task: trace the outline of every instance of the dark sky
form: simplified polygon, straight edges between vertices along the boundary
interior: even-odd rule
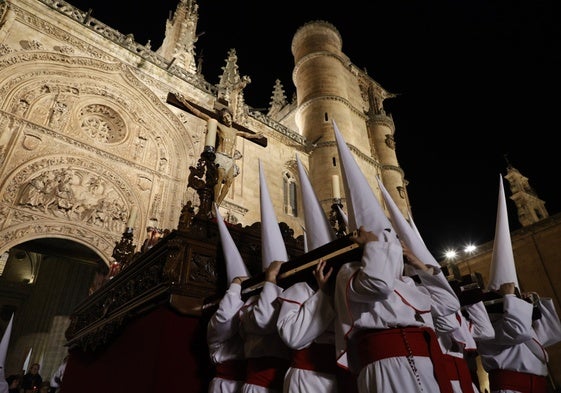
[[[275,79],[280,79],[289,98],[294,91],[291,76],[294,63],[290,48],[293,35],[300,26],[312,20],[326,20],[338,28],[343,40],[343,50],[355,65],[368,71],[369,75],[387,90],[400,95],[384,103],[394,119],[398,159],[408,181],[408,190],[416,225],[428,246],[438,259],[446,248],[459,247],[468,242],[479,244],[493,240],[497,205],[499,174],[506,174],[506,154],[510,163],[527,177],[551,215],[561,212],[561,191],[557,181],[561,167],[559,143],[561,104],[561,7],[557,0],[520,2],[471,0],[413,1],[391,0],[377,1],[352,0],[332,2],[310,0],[273,2],[248,0],[238,1],[200,1],[198,31],[201,35],[196,45],[196,53],[204,56],[203,73],[208,82],[217,83],[229,49],[236,48],[240,75],[249,75],[252,81],[245,90],[245,102],[256,109],[268,107]],[[154,51],[161,45],[169,12],[175,10],[178,0],[161,0],[150,2],[119,0],[117,8],[114,0],[75,0],[69,2],[82,10],[93,9],[93,17],[125,34],[132,33],[139,44],[151,40]],[[505,180],[511,230],[519,229],[514,203],[509,200],[510,190]]]

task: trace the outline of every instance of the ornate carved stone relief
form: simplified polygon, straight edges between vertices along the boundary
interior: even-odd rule
[[[8,4],[5,2],[1,3],[0,4],[0,26],[2,26],[4,22],[4,19],[7,13],[8,8]]]
[[[390,149],[395,150],[395,140],[393,134],[386,134],[385,143]]]
[[[33,175],[21,187],[21,191],[17,200],[17,206],[49,216],[95,226],[101,229],[120,234],[124,229],[124,225],[130,213],[128,208],[129,204],[124,198],[122,194],[110,181],[99,174],[74,167],[70,166],[54,169],[47,169]]]
[[[122,142],[126,135],[126,131],[125,122],[118,113],[108,106],[99,104],[91,104],[81,108],[79,116],[80,118],[80,127],[84,133],[96,141],[104,143],[115,143]]]
[[[41,237],[57,237],[70,239],[85,244],[94,249],[103,256],[106,261],[109,261],[111,254],[116,242],[119,238],[106,233],[96,233],[89,229],[77,226],[71,223],[63,224],[52,221],[46,222],[27,221],[19,225],[13,225],[6,229],[0,232],[0,242],[5,250],[23,241]],[[14,221],[23,221],[26,216],[33,216],[16,210],[12,215],[14,216]],[[0,217],[8,214],[4,212],[8,209],[4,208],[0,208]]]

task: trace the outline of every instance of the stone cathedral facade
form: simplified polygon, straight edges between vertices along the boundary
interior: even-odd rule
[[[183,207],[189,202],[197,210],[200,200],[197,190],[188,187],[190,168],[195,167],[204,149],[207,122],[169,99],[176,96],[215,117],[223,107],[231,111],[236,129],[263,135],[264,143],[237,136],[236,176],[220,206],[222,216],[231,223],[248,226],[260,221],[258,161],[262,162],[279,222],[285,222],[297,238],[303,234],[303,219],[298,200],[299,182],[296,167],[296,154],[307,168],[312,184],[327,213],[333,203],[333,175],[340,175],[332,123],[334,119],[363,171],[369,175],[372,188],[379,194],[376,177],[380,177],[403,211],[409,213],[405,178],[397,159],[392,116],[384,111],[383,100],[393,96],[352,62],[342,51],[342,38],[335,26],[323,21],[310,22],[296,31],[291,46],[294,59],[295,100],[289,101],[279,80],[271,89],[271,106],[261,113],[245,104],[243,90],[251,78],[238,69],[235,47],[226,54],[218,85],[209,84],[197,64],[197,34],[198,6],[194,0],[180,1],[164,27],[165,37],[159,49],[136,43],[132,35],[125,35],[62,0],[8,0],[0,3],[0,198],[0,253],[10,261],[15,256],[6,252],[23,243],[44,239],[71,242],[93,252],[108,267],[112,264],[115,246],[129,226],[133,231],[133,242],[139,250],[148,235],[146,229],[175,230]],[[37,255],[23,255],[29,262],[27,269],[7,272],[26,283],[34,283],[42,264]],[[17,343],[22,353],[32,344]]]
[[[64,304],[72,297],[85,297],[99,264],[108,269],[113,263],[116,244],[128,233],[137,252],[152,234],[176,229],[184,206],[200,209],[201,193],[189,186],[207,142],[207,121],[185,106],[186,102],[207,116],[218,118],[223,109],[230,110],[236,130],[263,136],[258,140],[238,135],[235,145],[235,176],[220,207],[221,215],[230,223],[247,227],[260,221],[258,163],[261,159],[277,218],[301,240],[304,222],[298,198],[299,184],[296,155],[306,167],[311,181],[327,215],[334,203],[333,179],[340,175],[332,123],[334,119],[377,196],[381,196],[375,177],[380,177],[406,218],[410,211],[406,177],[399,165],[393,118],[384,108],[383,101],[394,96],[350,60],[342,50],[344,36],[329,22],[311,21],[297,29],[290,44],[294,61],[293,80],[296,90],[295,98],[289,101],[279,80],[271,88],[270,107],[260,111],[245,104],[244,91],[251,77],[238,68],[235,47],[226,52],[219,83],[209,84],[198,62],[198,52],[214,49],[197,47],[198,6],[195,0],[180,0],[162,30],[166,35],[159,49],[137,43],[132,35],[123,34],[63,0],[0,0],[0,280],[1,318],[4,323],[8,310],[18,309],[20,322],[15,329],[13,351],[24,355],[33,347],[34,361],[42,360],[42,375],[51,375],[65,355],[64,332],[68,325],[66,318],[75,304]],[[553,284],[540,287],[547,277],[561,279],[557,261],[561,256],[559,216],[549,217],[543,203],[533,192],[527,192],[527,180],[511,167],[507,176],[524,230],[513,236],[514,250],[526,273],[519,282],[554,298],[560,306]],[[22,244],[37,241],[77,245],[94,256],[77,262],[90,270],[77,270],[61,258],[50,282],[39,274],[48,261],[41,261],[41,254],[14,252]],[[69,292],[59,300],[63,316],[45,306],[50,299],[33,298],[31,283],[46,289],[62,282]],[[481,253],[456,264],[461,273],[487,272],[492,250],[489,244]],[[16,370],[24,359],[20,355],[7,357],[6,371]],[[46,326],[33,322],[31,316],[44,307]],[[561,358],[559,345],[550,352],[552,364],[558,365]],[[561,380],[557,366],[551,374]],[[340,203],[345,206],[343,187]]]
[[[392,95],[354,65],[341,50],[342,38],[335,27],[325,22],[309,23],[297,31],[292,42],[295,65],[296,102],[287,102],[281,83],[271,87],[272,102],[267,114],[259,112],[244,104],[243,90],[248,78],[238,70],[235,47],[228,52],[219,84],[211,86],[197,69],[195,44],[198,8],[194,1],[181,2],[165,27],[165,38],[161,48],[153,50],[114,30],[63,1],[47,0],[4,1],[0,6],[0,87],[2,99],[0,116],[0,181],[2,225],[0,229],[0,252],[22,242],[40,237],[60,237],[81,243],[94,250],[109,265],[115,242],[119,240],[130,217],[134,214],[135,244],[142,244],[147,226],[165,229],[175,229],[181,208],[190,200],[197,207],[197,194],[187,187],[189,167],[195,164],[204,148],[206,122],[167,102],[169,93],[178,95],[211,113],[224,106],[231,110],[236,125],[252,132],[263,134],[267,141],[265,147],[238,136],[236,148],[242,156],[236,163],[240,171],[220,208],[228,221],[249,225],[259,220],[258,159],[262,158],[279,219],[301,234],[302,218],[289,183],[298,184],[295,162],[296,153],[306,165],[313,185],[327,211],[332,203],[332,175],[339,175],[331,121],[335,119],[365,173],[370,173],[373,189],[377,190],[375,177],[379,175],[407,214],[408,206],[404,175],[398,164],[393,136],[394,126],[391,116],[385,113],[381,102]]]

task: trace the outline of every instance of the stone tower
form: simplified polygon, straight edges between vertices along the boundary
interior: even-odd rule
[[[509,197],[515,202],[519,222],[524,227],[531,225],[548,217],[549,215],[545,207],[545,202],[538,198],[537,194],[530,185],[527,177],[523,176],[520,172],[509,163],[508,162],[505,178],[509,182],[512,195]]]
[[[331,182],[327,181],[333,175],[340,175],[336,146],[333,133],[332,120],[336,122],[344,138],[375,193],[380,198],[380,193],[375,176],[379,176],[405,216],[409,216],[405,179],[396,157],[394,136],[395,128],[392,118],[383,109],[383,100],[394,96],[383,88],[363,71],[357,68],[342,51],[342,39],[337,29],[330,23],[323,21],[314,21],[304,25],[297,30],[292,41],[292,52],[295,63],[293,74],[293,81],[297,90],[297,104],[296,123],[300,131],[308,142],[310,179],[325,210],[329,210],[332,198]]]

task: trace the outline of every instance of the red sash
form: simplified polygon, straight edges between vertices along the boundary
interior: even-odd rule
[[[498,370],[490,370],[489,375],[490,388],[492,391],[501,390],[514,390],[523,393],[547,393],[547,381],[546,377],[528,373],[506,370],[496,369]]]
[[[261,357],[257,358],[249,358],[247,361],[247,373],[245,382],[247,383],[272,389],[282,391],[285,374],[289,366],[288,360],[272,357]]]
[[[444,358],[446,363],[446,368],[449,379],[453,381],[455,380],[459,381],[461,387],[462,393],[475,393],[473,389],[471,373],[470,372],[467,363],[464,358],[460,358],[452,355],[444,354]]]
[[[434,375],[440,389],[440,393],[453,393],[452,387],[446,371],[445,361],[435,333],[432,329],[419,327],[408,327],[404,328],[384,329],[371,329],[359,331],[352,336],[348,343],[349,351],[352,350],[356,354],[360,369],[361,369],[369,364],[382,359],[393,357],[412,357],[419,356],[431,358],[433,365]]]
[[[334,345],[328,344],[324,344],[312,343],[312,345],[306,348],[299,350],[294,350],[292,353],[292,360],[291,367],[331,374],[335,374],[337,372],[336,359],[336,351]]]
[[[231,359],[233,360],[228,360],[216,365],[215,377],[223,379],[237,381],[244,381],[246,373],[246,363],[245,359]]]

